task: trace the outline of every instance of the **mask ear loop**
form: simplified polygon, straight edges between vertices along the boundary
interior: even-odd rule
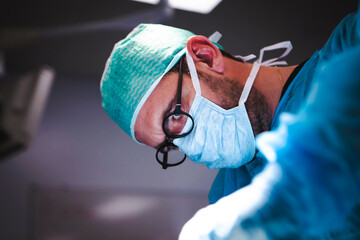
[[[261,66],[266,66],[283,65],[287,65],[287,61],[277,61],[277,60],[287,56],[290,52],[292,49],[292,45],[290,41],[285,41],[273,45],[267,46],[261,49],[260,52],[259,59],[254,62],[253,65],[252,69],[246,82],[243,91],[239,100],[239,105],[245,103],[247,99],[251,89],[259,70]],[[279,49],[281,48],[285,48],[286,49],[282,55],[276,58],[273,58],[262,62],[263,60],[264,52]]]
[[[221,39],[222,35],[220,32],[216,31],[207,38],[212,42],[216,43]]]
[[[261,66],[261,62],[260,64],[258,60],[257,61],[253,63],[253,66],[250,73],[249,77],[248,77],[241,95],[239,100],[238,105],[240,105],[246,102],[247,99],[253,84],[256,77]]]
[[[186,49],[186,58],[188,66],[188,67],[192,81],[194,87],[197,94],[201,96],[201,90],[198,76],[194,61]]]
[[[249,61],[256,58],[256,55],[252,54],[246,56],[236,55],[234,56],[235,58],[240,59],[245,62]]]

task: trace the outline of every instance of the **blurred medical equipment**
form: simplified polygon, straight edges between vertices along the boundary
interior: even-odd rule
[[[27,147],[36,132],[42,117],[55,75],[54,70],[48,66],[42,66],[37,70],[29,73],[21,77],[17,80],[8,84],[0,89],[0,160],[1,160],[13,153],[17,152]]]

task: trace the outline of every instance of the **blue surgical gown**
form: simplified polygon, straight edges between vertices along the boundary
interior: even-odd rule
[[[279,212],[273,209],[289,211],[289,216],[299,228],[293,228],[284,239],[308,238],[321,239],[360,239],[360,221],[359,217],[360,209],[354,205],[354,196],[359,197],[360,127],[360,94],[355,94],[355,88],[359,93],[360,69],[359,29],[357,29],[357,13],[347,15],[335,29],[326,44],[309,59],[293,80],[278,105],[271,127],[273,138],[286,139],[286,147],[277,149],[276,141],[266,143],[275,150],[277,160],[284,172],[281,182],[277,184],[267,205],[262,208],[254,217],[245,221],[248,227],[272,219],[276,220]],[[228,195],[249,184],[256,175],[263,170],[268,158],[262,147],[258,145],[259,151],[255,159],[249,163],[237,169],[221,169],[218,174],[212,186],[209,196],[210,203],[214,203],[224,196]],[[271,238],[284,238],[278,231],[282,231],[281,226],[276,226],[273,221],[269,226],[262,225]],[[281,121],[281,115],[286,112],[294,114],[293,121]],[[338,217],[339,222],[346,224],[338,227],[332,222]],[[280,128],[287,130],[288,138],[281,133]],[[307,184],[312,185],[319,191],[309,190]],[[328,222],[323,225],[319,222],[325,218]],[[326,200],[334,196],[334,202]],[[351,189],[352,193],[347,192],[347,188]],[[294,120],[299,124],[292,124]]]

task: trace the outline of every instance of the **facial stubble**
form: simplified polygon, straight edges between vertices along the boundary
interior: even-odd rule
[[[244,86],[236,80],[224,77],[220,79],[208,74],[199,72],[199,76],[201,80],[205,82],[209,87],[216,95],[219,99],[219,106],[225,109],[230,109],[238,106],[238,102]],[[249,119],[253,130],[254,136],[262,132],[270,130],[271,120],[272,122],[271,111],[269,105],[266,100],[264,95],[260,91],[253,86],[251,90],[245,105]]]

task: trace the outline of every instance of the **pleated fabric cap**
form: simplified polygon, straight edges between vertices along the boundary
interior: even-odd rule
[[[127,37],[116,44],[106,64],[104,72],[101,80],[102,106],[110,117],[114,121],[130,136],[135,140],[134,126],[138,113],[145,102],[164,75],[177,63],[181,56],[185,54],[187,40],[195,34],[186,30],[158,24],[139,24]]]

